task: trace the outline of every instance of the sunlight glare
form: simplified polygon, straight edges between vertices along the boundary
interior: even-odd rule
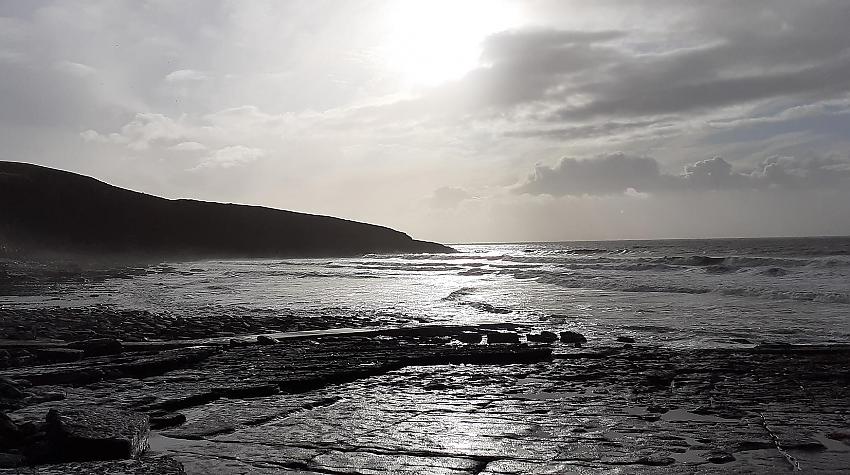
[[[389,30],[381,55],[389,69],[401,74],[407,86],[432,86],[461,77],[478,64],[483,40],[490,35],[516,26],[518,19],[517,9],[503,1],[493,0],[401,0],[390,3],[387,16]]]

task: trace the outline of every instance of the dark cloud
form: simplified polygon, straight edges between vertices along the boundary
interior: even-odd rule
[[[608,30],[600,31],[578,31],[534,28],[498,33],[487,38],[482,45],[481,66],[467,73],[461,80],[433,88],[421,97],[393,104],[392,113],[434,114],[448,116],[482,112],[499,112],[531,102],[553,100],[553,94],[561,95],[558,89],[566,84],[591,82],[601,64],[614,63],[620,60],[622,53],[612,47],[605,47],[604,43],[626,36],[625,32]]]
[[[648,32],[637,29],[590,31],[524,29],[492,35],[483,45],[482,66],[471,72],[461,81],[434,91],[424,102],[437,100],[440,108],[488,111],[535,105],[543,112],[540,116],[556,122],[585,122],[613,118],[703,113],[729,106],[775,100],[815,102],[850,93],[850,35],[844,34],[846,18],[850,18],[850,1],[819,1],[813,6],[784,2],[755,2],[745,7],[737,3],[687,4],[688,13],[677,30]]]
[[[549,63],[546,59],[562,59],[570,56],[561,54],[565,52],[576,51],[572,49],[578,46],[610,41],[625,36],[626,32],[613,30],[593,31],[570,31],[547,29],[526,29],[528,30],[502,32],[491,36],[484,42],[482,56],[482,60],[487,64],[518,63],[529,61],[525,64],[539,64],[543,69],[564,71],[568,69],[567,65],[560,62]]]
[[[588,159],[563,158],[553,167],[538,165],[530,176],[516,188],[515,192],[539,195],[565,196],[622,194],[631,190],[644,193],[722,190],[739,190],[792,189],[842,187],[850,185],[850,161],[833,158],[800,159],[792,157],[771,157],[755,168],[742,171],[734,171],[732,165],[720,157],[699,161],[685,167],[682,174],[668,174],[661,172],[658,163],[652,158],[615,153]]]
[[[530,194],[571,195],[594,194],[615,194],[624,192],[628,189],[645,190],[657,188],[661,176],[657,162],[652,158],[630,156],[620,153],[589,159],[562,158],[554,167],[538,165],[533,173],[523,185],[519,187],[519,191]]]
[[[527,30],[501,33],[491,37],[485,42],[482,57],[485,66],[472,72],[460,84],[450,87],[461,89],[455,93],[464,94],[472,93],[478,100],[476,105],[486,107],[495,105],[503,107],[544,99],[551,100],[554,94],[561,95],[557,88],[591,80],[588,76],[596,73],[603,65],[617,62],[622,56],[616,49],[598,44],[623,36],[623,32],[609,31],[590,32],[547,30]]]
[[[738,77],[682,81],[675,78],[658,75],[641,88],[631,88],[621,94],[601,94],[595,100],[584,106],[562,109],[557,115],[562,119],[583,119],[601,116],[621,115],[649,115],[687,112],[693,110],[721,107],[769,98],[803,94],[819,96],[824,99],[850,90],[850,56],[835,62],[816,66],[797,71],[768,74],[761,73]]]
[[[666,120],[640,120],[632,122],[608,121],[600,123],[553,128],[533,128],[526,130],[508,131],[504,135],[508,137],[540,137],[558,140],[585,139],[589,138],[607,136],[635,131],[642,131],[653,129],[668,128],[674,124]]]

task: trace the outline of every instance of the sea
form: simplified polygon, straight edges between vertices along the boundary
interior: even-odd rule
[[[141,310],[213,317],[224,312],[307,315],[318,319],[347,312],[359,315],[391,316],[403,324],[451,324],[516,323],[535,330],[571,330],[583,333],[592,342],[612,342],[617,336],[631,336],[638,342],[674,347],[724,347],[766,343],[818,344],[850,342],[850,237],[807,238],[588,241],[493,244],[455,244],[455,254],[371,254],[348,258],[211,260],[155,263],[128,274],[42,286],[36,292],[0,294],[0,306],[35,308],[42,306],[80,307],[98,305],[121,310]]]

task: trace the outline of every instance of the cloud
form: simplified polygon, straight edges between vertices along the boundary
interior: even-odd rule
[[[538,165],[525,181],[514,188],[514,192],[535,195],[569,196],[625,194],[631,196],[641,196],[647,193],[725,190],[743,190],[790,189],[842,187],[850,185],[850,161],[834,158],[800,159],[792,157],[771,157],[753,169],[736,172],[728,161],[720,157],[699,161],[686,166],[682,174],[663,174],[656,160],[649,157],[630,156],[622,152],[585,159],[563,158],[554,166]]]
[[[504,137],[537,138],[544,138],[559,141],[578,140],[599,137],[609,137],[617,135],[627,135],[631,133],[644,133],[648,131],[657,131],[672,127],[675,123],[670,120],[639,120],[634,122],[616,121],[608,121],[599,123],[552,128],[531,127],[523,130],[509,130],[504,133]]]
[[[96,71],[93,67],[80,63],[64,60],[55,63],[55,68],[62,73],[81,78],[93,75]]]
[[[601,116],[648,115],[679,113],[708,108],[715,109],[769,98],[811,94],[825,99],[850,90],[850,57],[837,59],[834,63],[817,65],[796,71],[765,74],[761,72],[740,77],[685,80],[660,74],[648,74],[642,80],[644,86],[640,88],[638,80],[634,84],[639,86],[620,93],[612,91],[608,94],[601,94],[586,105],[564,108],[557,113],[558,117],[564,119],[592,118]],[[611,85],[613,89],[625,88],[625,82]],[[617,82],[628,80],[622,76]]]
[[[108,141],[107,137],[102,135],[94,130],[89,129],[80,133],[80,137],[86,142],[99,142],[103,143]]]
[[[254,161],[264,156],[265,152],[258,148],[248,147],[241,145],[226,147],[216,150],[202,159],[196,169],[211,168],[230,168],[246,164]]]
[[[137,113],[132,121],[123,126],[119,134],[110,134],[111,140],[117,143],[126,143],[129,148],[136,150],[147,150],[152,143],[159,142],[176,141],[186,136],[187,130],[180,119],[175,120],[165,115],[156,113]]]
[[[184,69],[180,70],[177,70],[170,73],[165,76],[165,81],[173,83],[181,82],[202,81],[209,78],[207,74],[200,71],[189,69]]]
[[[447,187],[449,186],[436,189],[428,200],[430,205],[435,208],[446,209],[456,208],[460,203],[473,197],[470,193],[463,189],[458,187]]]
[[[646,191],[656,187],[661,177],[657,162],[652,158],[629,156],[619,153],[588,159],[563,158],[553,167],[538,165],[532,174],[518,191],[531,194],[549,194],[557,196],[591,194],[619,194],[630,188],[640,191]]]
[[[206,146],[198,142],[190,141],[185,142],[181,142],[168,148],[171,150],[180,151],[200,151],[207,150]]]
[[[815,8],[801,8],[795,3],[783,3],[782,8],[759,2],[745,8],[727,1],[704,6],[696,3],[664,3],[660,15],[671,13],[668,28],[642,29],[626,22],[614,28],[585,30],[551,27],[522,27],[492,35],[484,41],[480,65],[459,80],[423,92],[419,97],[403,100],[387,108],[387,117],[402,117],[440,123],[461,122],[460,127],[482,119],[505,123],[509,136],[541,137],[550,140],[567,140],[612,136],[627,137],[640,131],[640,124],[666,122],[670,127],[648,130],[641,138],[666,138],[673,134],[734,118],[744,120],[758,115],[767,120],[791,108],[834,101],[850,94],[850,36],[841,34],[841,22],[850,15],[850,2],[823,1]],[[623,19],[654,4],[625,5],[600,2],[597,9]]]

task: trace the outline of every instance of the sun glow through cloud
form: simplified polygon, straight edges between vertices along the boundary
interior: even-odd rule
[[[477,65],[481,52],[481,43],[488,35],[514,27],[520,23],[519,7],[500,1],[476,0],[461,1],[443,0],[417,1],[409,0],[390,3],[387,13],[388,34],[379,54],[389,69],[401,75],[407,86],[432,86],[461,77]]]

